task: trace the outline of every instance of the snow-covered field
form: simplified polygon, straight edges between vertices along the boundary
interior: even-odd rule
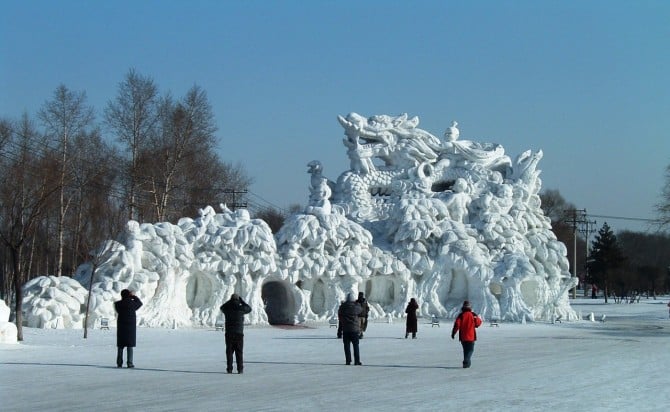
[[[303,328],[248,327],[245,332],[245,374],[225,374],[224,333],[210,329],[139,329],[134,369],[115,368],[115,330],[89,330],[89,339],[83,339],[83,330],[24,329],[24,342],[17,345],[0,344],[0,411],[96,411],[119,410],[148,411],[210,411],[214,410],[267,411],[401,410],[536,411],[599,411],[622,410],[665,411],[670,403],[670,369],[668,297],[656,300],[643,298],[638,304],[604,304],[602,300],[578,299],[571,304],[585,319],[592,311],[597,321],[606,313],[606,322],[579,322],[485,325],[481,326],[471,369],[461,369],[461,346],[450,338],[451,320],[443,319],[440,327],[432,327],[426,318],[420,320],[418,340],[404,339],[404,321],[371,323],[361,345],[362,366],[345,366],[341,340],[335,339],[335,329],[324,323]]]

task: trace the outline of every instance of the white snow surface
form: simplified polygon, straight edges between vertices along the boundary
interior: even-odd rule
[[[184,329],[138,328],[138,345],[135,350],[135,369],[115,368],[115,323],[110,330],[90,330],[88,339],[83,339],[82,330],[24,328],[25,340],[17,345],[0,344],[0,409],[4,411],[67,411],[78,410],[115,411],[195,411],[218,410],[262,411],[338,411],[348,409],[372,411],[440,411],[451,410],[486,411],[600,411],[622,410],[665,411],[670,401],[668,366],[670,362],[667,296],[656,300],[643,298],[636,304],[616,304],[582,298],[572,301],[572,307],[587,320],[592,312],[596,322],[585,320],[557,323],[503,323],[497,328],[485,323],[480,327],[471,369],[461,369],[461,344],[450,339],[451,320],[442,319],[440,327],[432,327],[426,317],[419,320],[418,340],[404,339],[404,322],[396,319],[393,323],[372,322],[361,344],[362,366],[345,366],[341,340],[335,339],[335,329],[324,322],[286,329],[263,325],[245,327],[245,374],[225,374],[224,334],[211,328]],[[605,323],[597,321],[607,314]]]
[[[370,305],[372,320],[403,317],[406,302],[413,297],[422,304],[418,312],[424,316],[454,317],[466,299],[483,318],[517,322],[577,319],[577,313],[569,306],[568,293],[578,282],[568,271],[567,248],[556,238],[540,206],[541,171],[537,169],[543,151],[525,151],[512,160],[501,145],[462,140],[455,121],[440,138],[418,127],[419,117],[379,115],[368,118],[352,113],[338,119],[344,129],[344,143],[351,165],[334,180],[327,178],[319,161],[308,162],[310,201],[303,211],[290,216],[275,236],[264,221],[250,218],[248,210],[204,207],[196,218],[183,217],[177,224],[129,222],[118,240],[108,240],[92,253],[93,260],[79,267],[73,278],[41,276],[25,284],[22,306],[25,326],[48,328],[82,328],[90,289],[89,327],[97,325],[100,319],[114,317],[113,303],[123,289],[131,289],[145,303],[138,315],[141,326],[164,327],[214,326],[220,316],[219,306],[235,292],[252,306],[251,324],[290,324],[324,321],[334,316],[347,293],[364,292]]]

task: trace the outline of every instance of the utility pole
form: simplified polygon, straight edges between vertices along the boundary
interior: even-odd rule
[[[248,191],[247,189],[239,191],[232,189],[225,189],[221,192],[228,194],[232,194],[232,203],[228,206],[230,206],[231,210],[235,210],[237,208],[246,208],[247,206],[247,202],[243,202],[239,203],[236,200],[236,195],[242,194],[246,194]]]
[[[577,231],[578,225],[581,225],[586,219],[586,209],[572,209],[570,210],[564,210],[564,221],[572,227],[573,231],[573,271],[572,276],[577,278]],[[576,297],[576,285],[572,290],[572,298],[575,299]]]
[[[580,225],[578,229],[580,233],[584,235],[586,247],[585,261],[584,265],[585,271],[585,280],[588,276],[588,266],[589,244],[589,240],[590,234],[596,231],[595,229],[596,221],[594,220],[588,220],[585,209],[585,219]],[[587,297],[587,291],[584,287],[584,296]]]

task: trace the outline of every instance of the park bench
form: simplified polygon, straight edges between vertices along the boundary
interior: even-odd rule
[[[216,321],[215,326],[215,331],[224,331],[225,322],[222,320],[220,319]]]
[[[434,315],[432,315],[431,318],[431,327],[437,326],[440,327],[440,323],[438,318]]]
[[[329,326],[330,327],[337,327],[338,325],[338,321],[337,317],[332,317],[328,320]]]
[[[100,319],[100,327],[101,331],[103,329],[109,330],[109,319],[105,317],[104,317]]]

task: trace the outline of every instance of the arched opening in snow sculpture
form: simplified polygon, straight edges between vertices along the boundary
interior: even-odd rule
[[[468,286],[469,278],[468,273],[463,270],[453,270],[451,284],[447,293],[448,298],[458,305],[468,298]]]
[[[496,282],[491,282],[489,285],[489,289],[492,295],[493,294],[499,301],[501,294],[502,296],[502,285]]]
[[[320,278],[317,281],[313,283],[311,292],[310,303],[311,308],[314,313],[323,313],[326,309],[325,305],[326,299],[326,295],[325,286],[324,282]]]
[[[359,290],[365,290],[365,294],[368,301],[378,303],[383,308],[393,306],[396,300],[396,288],[394,280],[392,277],[384,276],[373,276],[365,282],[365,288]]]
[[[207,302],[207,297],[210,296],[215,287],[211,279],[207,276],[200,272],[197,272],[192,274],[187,283],[186,290],[186,299],[187,303],[190,308],[198,308],[204,306]]]
[[[539,301],[540,296],[538,296],[538,292],[541,290],[539,285],[537,281],[533,280],[527,280],[522,282],[520,287],[522,300],[529,307],[533,307],[537,305]]]
[[[264,283],[261,292],[261,296],[265,306],[265,311],[268,317],[268,321],[271,325],[280,324],[294,324],[295,315],[296,315],[295,307],[296,305],[295,298],[291,289],[291,285],[287,282],[279,280],[269,280]]]

